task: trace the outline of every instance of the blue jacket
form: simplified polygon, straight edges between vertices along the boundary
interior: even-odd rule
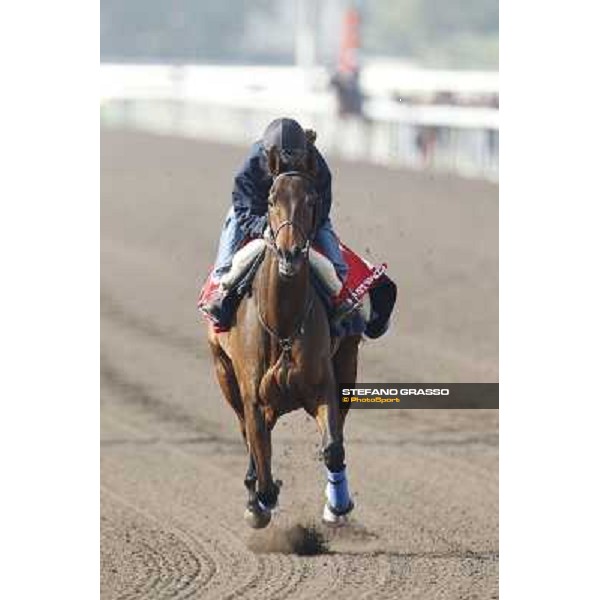
[[[267,220],[266,216],[268,195],[273,179],[268,170],[266,159],[261,142],[257,142],[252,145],[250,152],[243,165],[235,177],[232,195],[236,219],[243,233],[247,236],[258,237],[263,234]],[[315,147],[316,153],[318,170],[315,185],[321,201],[321,225],[325,222],[329,215],[332,200],[331,185],[331,173],[323,157]]]

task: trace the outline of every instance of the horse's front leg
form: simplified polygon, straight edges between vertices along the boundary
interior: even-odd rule
[[[249,451],[249,464],[244,481],[244,484],[247,490],[248,494],[248,500],[247,507],[249,511],[255,506],[257,501],[256,494],[256,484],[257,480],[256,469],[253,457]]]
[[[249,493],[249,500],[245,514],[245,519],[252,528],[262,528],[267,526],[271,519],[271,512],[277,504],[279,488],[273,480],[271,470],[271,423],[267,424],[263,412],[256,403],[246,404],[246,437],[251,456],[249,469],[247,477],[247,486]],[[255,481],[258,485],[255,493]]]
[[[343,525],[346,521],[346,515],[353,510],[354,504],[349,490],[345,460],[345,453],[343,437],[343,418],[333,386],[328,386],[328,390],[324,397],[317,401],[316,418],[322,437],[322,448],[327,477],[326,492],[326,502],[323,514],[323,519],[326,523],[334,525]]]

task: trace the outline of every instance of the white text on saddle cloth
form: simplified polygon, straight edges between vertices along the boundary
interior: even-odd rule
[[[348,291],[357,301],[363,298],[368,291],[379,278],[384,274],[387,269],[387,264],[384,263],[374,266],[369,263],[342,243],[340,243],[344,258],[349,268],[349,271],[346,282],[346,287]]]
[[[368,291],[376,280],[380,278],[385,272],[387,268],[387,264],[383,263],[373,268],[370,275],[363,280],[352,292],[355,297],[360,300]]]

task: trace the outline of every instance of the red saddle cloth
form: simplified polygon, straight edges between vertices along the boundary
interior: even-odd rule
[[[213,268],[211,267],[207,278],[201,288],[197,302],[197,307],[203,317],[214,329],[218,333],[228,331],[229,327],[223,327],[202,310],[202,306],[208,303],[213,296],[218,292],[219,284],[217,280],[213,278]]]
[[[375,284],[384,274],[387,268],[387,263],[382,263],[374,266],[357,254],[340,241],[340,246],[346,263],[348,267],[348,275],[343,289],[339,297],[334,300],[338,302],[350,295],[357,301],[361,299]],[[212,277],[212,267],[210,273],[201,289],[197,304],[205,319],[211,323],[217,332],[227,331],[229,328],[222,327],[211,319],[201,310],[201,306],[209,300],[217,291],[219,286],[217,281]]]
[[[385,272],[387,268],[387,264],[383,263],[373,266],[340,241],[340,245],[346,263],[349,269],[348,275],[344,286],[347,294],[351,294],[356,300],[360,300]]]
[[[218,281],[213,278],[213,268],[211,267],[209,274],[202,287],[200,291],[197,303],[198,309],[200,310],[202,305],[214,295],[217,291],[219,287]]]

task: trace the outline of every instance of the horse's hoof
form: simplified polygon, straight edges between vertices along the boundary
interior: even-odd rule
[[[324,507],[322,518],[323,523],[331,527],[342,527],[348,523],[348,516],[349,512],[343,515],[337,515],[332,512],[327,502]]]
[[[272,514],[270,510],[251,510],[250,508],[246,508],[244,515],[244,519],[249,526],[254,529],[261,529],[266,527],[270,523]]]

